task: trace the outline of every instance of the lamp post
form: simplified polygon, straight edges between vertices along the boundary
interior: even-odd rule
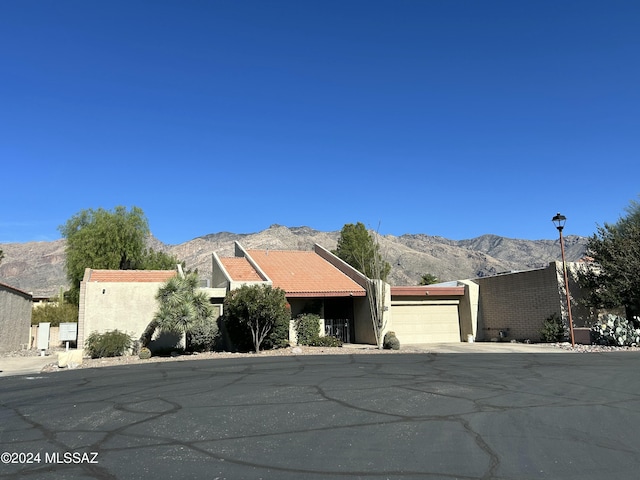
[[[575,343],[571,308],[569,287],[565,254],[563,236],[563,230],[566,220],[565,216],[558,213],[552,218],[552,221],[558,230],[559,232],[561,249],[563,268],[565,287],[567,306],[570,335],[572,347],[575,347]]]

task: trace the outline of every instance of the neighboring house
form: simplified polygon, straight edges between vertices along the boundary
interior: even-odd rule
[[[0,352],[6,352],[27,349],[30,344],[30,329],[32,309],[32,295],[19,289],[0,282]]]
[[[86,269],[80,288],[78,339],[77,344],[79,349],[84,348],[84,343],[87,337],[93,332],[102,333],[116,329],[130,334],[134,340],[138,340],[146,327],[152,320],[158,308],[158,303],[155,297],[160,287],[168,280],[178,273],[174,270],[167,271],[161,270],[100,270]]]

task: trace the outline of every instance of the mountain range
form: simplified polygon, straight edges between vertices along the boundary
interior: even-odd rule
[[[451,240],[441,237],[422,234],[406,234],[401,236],[385,235],[379,237],[380,251],[392,267],[388,280],[391,285],[417,285],[423,274],[435,275],[441,282],[488,276],[511,271],[527,270],[544,267],[550,262],[561,259],[559,240],[530,240],[512,239],[489,234],[467,240]],[[305,227],[272,226],[258,233],[242,234],[223,232],[202,236],[178,245],[168,245],[153,237],[149,238],[149,247],[174,255],[186,263],[187,269],[197,269],[202,279],[211,275],[212,263],[211,256],[214,251],[220,256],[233,256],[234,241],[238,241],[247,249],[296,250],[311,250],[316,243],[328,249],[336,249],[340,231],[324,232]],[[50,297],[69,287],[64,271],[65,251],[65,239],[46,242],[6,243],[0,245],[5,257],[0,265],[0,282],[31,293],[36,297]],[[566,261],[576,261],[585,255],[587,238],[568,235],[565,239]]]

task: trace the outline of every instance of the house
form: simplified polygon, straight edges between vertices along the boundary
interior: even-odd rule
[[[366,277],[319,245],[312,251],[246,250],[236,241],[234,257],[219,257],[213,253],[212,286],[229,291],[245,284],[251,285],[258,284],[270,285],[284,290],[294,318],[301,313],[313,313],[319,315],[322,320],[322,328],[324,332],[338,336],[345,342],[359,343],[366,339],[365,331],[369,331],[370,313],[365,287]]]
[[[392,286],[380,281],[375,282],[379,293],[383,292],[384,331],[394,331],[402,345],[449,342],[502,340],[540,340],[540,331],[543,321],[555,312],[566,317],[566,306],[561,262],[553,262],[547,268],[425,286]],[[367,286],[371,280],[318,244],[312,251],[285,251],[265,249],[246,249],[236,241],[233,257],[221,257],[212,253],[212,273],[207,288],[201,288],[217,310],[216,317],[222,314],[225,294],[243,285],[269,285],[283,289],[294,317],[302,313],[316,313],[321,319],[321,332],[337,336],[347,343],[376,344]],[[138,339],[159,307],[155,298],[158,290],[177,271],[116,271],[87,269],[81,285],[78,342],[79,349],[89,333],[120,329]],[[578,312],[578,305],[572,304],[574,323],[578,324],[589,315]],[[570,288],[573,296],[579,295],[575,281]],[[295,330],[290,328],[290,338],[295,344]]]
[[[32,309],[32,295],[19,289],[0,282],[0,352],[6,352],[27,349],[31,343],[30,334],[30,329]]]
[[[349,343],[376,344],[371,312],[366,286],[369,279],[320,245],[315,245],[312,251],[246,250],[236,241],[234,257],[222,258],[213,253],[212,285],[228,291],[245,284],[267,284],[284,290],[294,318],[300,313],[314,313],[320,315],[323,331],[327,334],[335,335]],[[384,291],[384,313],[385,331],[393,330],[401,343],[418,343],[460,341],[464,333],[475,333],[470,314],[464,315],[465,321],[461,323],[460,308],[467,289],[466,285],[415,287],[393,287],[378,281],[378,287]]]

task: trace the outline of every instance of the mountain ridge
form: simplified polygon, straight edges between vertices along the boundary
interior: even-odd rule
[[[545,267],[550,262],[561,259],[559,240],[533,240],[513,239],[488,233],[472,239],[454,240],[423,234],[404,234],[400,236],[388,235],[379,235],[379,241],[382,254],[392,267],[388,282],[394,285],[417,285],[423,274],[432,274],[442,281],[449,281],[488,276],[511,271],[519,271]],[[232,256],[234,252],[234,242],[239,241],[246,249],[301,250],[311,250],[316,243],[330,250],[336,249],[340,231],[324,232],[305,226],[289,227],[275,224],[264,230],[254,233],[244,233],[222,232],[207,234],[176,245],[165,244],[154,237],[148,238],[149,247],[171,254],[184,261],[188,269],[197,269],[202,278],[208,278],[211,273],[211,256],[213,252],[221,256]],[[45,242],[5,243],[0,246],[6,256],[0,265],[0,282],[28,292],[38,297],[52,297],[68,287],[64,267],[66,241],[63,239]],[[567,236],[565,240],[566,261],[576,261],[585,255],[587,237]]]

